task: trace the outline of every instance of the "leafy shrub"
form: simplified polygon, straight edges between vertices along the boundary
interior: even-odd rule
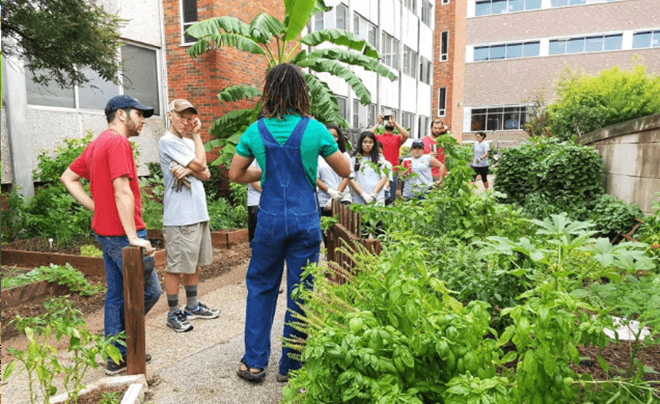
[[[494,187],[505,194],[503,201],[507,203],[516,203],[521,206],[525,206],[527,198],[534,194],[540,194],[535,198],[544,198],[561,210],[569,211],[578,206],[583,205],[585,201],[592,200],[604,192],[599,176],[602,166],[602,159],[596,151],[586,146],[579,145],[569,142],[561,142],[551,139],[541,139],[502,150],[498,164]]]
[[[33,177],[35,181],[50,183],[58,183],[61,175],[69,166],[85,149],[92,139],[92,133],[88,130],[86,136],[82,138],[67,138],[63,139],[61,144],[56,147],[54,153],[48,153],[42,150],[37,158],[37,169],[34,170]]]
[[[247,228],[247,205],[245,204],[238,206],[232,206],[229,201],[223,198],[219,198],[211,201],[207,201],[207,206],[210,220],[209,225],[211,231],[243,228]]]
[[[647,74],[645,65],[638,64],[629,71],[623,71],[616,67],[602,71],[597,76],[581,75],[568,71],[562,75],[557,84],[555,102],[549,106],[550,121],[549,130],[555,136],[561,139],[570,139],[580,132],[584,134],[603,127],[632,119],[650,115],[660,112],[660,76]]]
[[[636,223],[636,218],[641,218],[644,216],[642,211],[636,204],[623,202],[618,198],[608,194],[602,194],[597,197],[590,210],[589,219],[595,223],[601,234],[612,239],[618,234],[622,233],[626,233],[632,229]]]

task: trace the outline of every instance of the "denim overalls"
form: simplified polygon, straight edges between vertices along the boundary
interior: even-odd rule
[[[266,177],[263,185],[255,237],[251,243],[252,255],[246,277],[246,284],[248,290],[245,331],[245,353],[243,360],[251,368],[266,368],[270,357],[271,331],[285,259],[287,264],[287,308],[300,313],[299,302],[291,298],[292,289],[301,282],[302,267],[312,262],[318,262],[321,237],[318,203],[315,189],[311,187],[306,177],[301,157],[300,144],[309,119],[303,116],[284,145],[280,145],[266,127],[263,119],[258,121],[258,129],[265,148],[266,166]],[[291,349],[283,347],[279,367],[280,374],[287,375],[290,370],[300,369],[301,363],[288,357]],[[294,319],[288,310],[285,316],[284,337],[305,336],[288,325]],[[306,279],[306,286],[311,287],[311,281]]]

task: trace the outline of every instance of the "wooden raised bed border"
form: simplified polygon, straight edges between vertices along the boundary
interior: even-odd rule
[[[219,248],[227,248],[232,245],[240,243],[248,242],[248,229],[239,229],[237,230],[229,230],[211,231],[212,246]],[[148,230],[147,233],[148,238],[153,239],[163,239],[162,231],[158,230]]]

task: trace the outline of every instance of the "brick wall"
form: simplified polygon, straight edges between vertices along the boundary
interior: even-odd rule
[[[186,53],[189,46],[181,46],[180,0],[164,0],[164,19],[167,53],[168,99],[186,98],[196,106],[203,124],[204,140],[210,140],[206,131],[217,118],[232,110],[254,106],[249,102],[232,103],[221,105],[217,97],[220,90],[231,85],[251,85],[262,89],[266,67],[265,58],[260,55],[254,55],[231,48],[223,47],[216,50],[207,52],[197,59],[190,58]],[[198,21],[221,16],[233,16],[248,24],[259,12],[266,11],[282,20],[284,12],[283,3],[279,0],[262,0],[258,2],[237,2],[226,0],[198,0]]]

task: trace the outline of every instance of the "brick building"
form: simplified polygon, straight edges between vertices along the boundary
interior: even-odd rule
[[[445,104],[446,117],[455,133],[463,133],[466,140],[471,140],[477,130],[496,131],[497,135],[488,138],[499,141],[499,148],[523,141],[527,137],[522,128],[527,118],[527,110],[538,92],[545,93],[546,102],[552,102],[554,82],[565,69],[592,74],[617,66],[623,69],[631,67],[636,54],[652,73],[660,73],[660,8],[657,0],[474,0],[460,1],[440,0],[436,15],[436,51],[440,56],[436,57],[434,106],[441,107]],[[442,34],[445,30],[449,32],[448,59],[442,62]],[[447,87],[446,100],[437,99],[438,88]]]

